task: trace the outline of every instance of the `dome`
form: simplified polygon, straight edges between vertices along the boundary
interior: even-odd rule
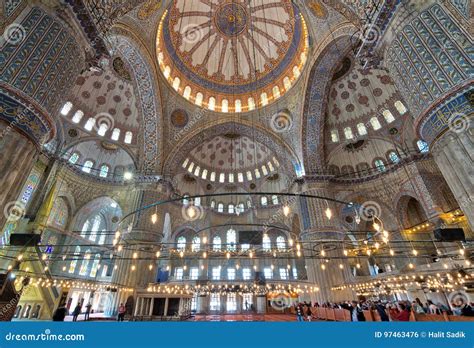
[[[246,136],[229,134],[216,136],[193,149],[182,165],[187,171],[200,178],[223,183],[234,183],[254,180],[268,175],[277,171],[280,164],[272,152],[267,146],[250,139]]]
[[[261,0],[224,2],[215,0],[207,1],[193,1],[175,0],[164,14],[160,24],[157,44],[158,58],[161,71],[172,87],[182,96],[200,106],[220,112],[242,112],[252,110],[259,106],[264,106],[283,95],[294,83],[299,76],[306,60],[308,45],[308,37],[306,25],[296,6],[289,0]]]

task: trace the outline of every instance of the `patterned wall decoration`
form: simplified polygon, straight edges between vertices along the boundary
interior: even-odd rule
[[[306,5],[314,16],[320,19],[326,19],[328,16],[328,12],[324,5],[322,4],[320,0],[308,0],[307,2],[306,0]]]
[[[470,6],[471,0],[450,0],[450,1],[455,8],[466,18],[469,19],[470,17]]]
[[[331,81],[334,71],[335,62],[341,61],[350,47],[348,36],[344,36],[333,41],[329,46],[325,48],[325,52],[321,53],[320,58],[314,63],[309,76],[305,98],[305,104],[303,116],[302,135],[304,164],[306,174],[315,174],[322,171],[324,159],[324,135],[324,115],[327,104],[327,96],[331,85]]]
[[[458,23],[444,9],[441,5],[435,4],[423,12],[399,32],[389,49],[386,56],[387,65],[397,86],[415,117],[426,111],[435,101],[454,91],[466,81],[474,77],[474,41]]]
[[[143,128],[144,158],[142,164],[143,171],[147,174],[155,172],[157,168],[160,168],[161,160],[160,140],[159,137],[162,128],[161,123],[161,101],[155,85],[152,73],[149,69],[149,65],[136,47],[125,36],[117,36],[117,49],[133,71],[132,75],[134,76],[135,89],[138,94],[139,107],[141,111],[143,119]]]
[[[474,88],[471,84],[439,104],[433,109],[425,114],[421,121],[417,126],[420,137],[429,143],[433,142],[438,137],[450,128],[456,120],[456,114],[460,117],[465,117],[464,114],[468,117],[473,117]],[[468,124],[468,122],[462,122]]]
[[[74,79],[78,75],[83,63],[83,56],[75,39],[63,26],[60,22],[38,7],[33,7],[21,22],[22,34],[14,39],[6,40],[0,49],[0,79],[9,90],[10,95],[14,94],[19,99],[28,100],[27,104],[36,103],[51,114],[55,114],[64,94],[72,84]]]
[[[157,11],[161,6],[162,1],[160,0],[147,0],[145,3],[140,6],[138,13],[138,17],[140,20],[144,20],[149,18],[153,13]]]

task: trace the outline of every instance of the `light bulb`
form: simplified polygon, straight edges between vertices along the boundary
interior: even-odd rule
[[[160,256],[160,251],[157,251],[156,253],[156,257],[159,258]]]
[[[184,252],[182,251],[180,251],[180,254],[179,254],[182,259],[184,256]]]
[[[332,212],[330,208],[328,207],[325,212],[326,216],[328,219],[329,220],[331,220],[332,216]]]
[[[356,268],[360,269],[361,267],[361,266],[358,262],[356,265]]]
[[[251,250],[249,253],[249,257],[252,258],[253,257],[253,253]]]
[[[418,255],[418,251],[414,249],[413,248],[412,252],[414,256],[417,256]]]
[[[149,266],[149,267],[150,272],[153,268],[153,266],[151,263]]]
[[[377,231],[379,231],[380,227],[380,225],[376,222],[373,223],[373,228]]]
[[[289,206],[285,204],[283,208],[283,212],[285,217],[286,217],[290,214],[291,210]]]
[[[377,241],[374,245],[376,249],[379,249],[380,245]]]
[[[395,252],[394,254],[394,250],[390,249],[390,255],[393,256],[394,256]]]
[[[327,269],[326,268],[326,267],[323,263],[321,266],[322,271],[323,270]]]
[[[23,254],[20,254],[20,256],[19,254],[17,258],[19,262],[20,261],[23,259]]]
[[[226,254],[227,259],[230,259],[231,256],[229,252]]]
[[[203,258],[206,258],[207,257],[207,253],[205,250],[203,253]]]
[[[138,253],[136,252],[133,253],[133,257],[134,259],[138,258]]]
[[[386,236],[388,239],[389,233],[387,230],[383,230],[383,234],[385,238]]]
[[[133,174],[130,172],[125,172],[124,175],[124,179],[127,180],[131,180],[133,178]]]
[[[135,265],[132,265],[131,268],[132,271],[135,271],[136,267]]]
[[[189,217],[190,218],[192,219],[196,216],[196,212],[194,206],[189,206],[187,209],[187,213]]]
[[[155,212],[153,215],[152,213],[151,220],[152,224],[156,224],[156,223],[158,220],[158,216]]]
[[[293,239],[290,238],[288,241],[290,247],[292,247],[294,242],[293,243]]]
[[[300,257],[301,255],[301,253],[298,249],[297,254],[297,256]]]
[[[409,268],[413,269],[414,267],[415,266],[411,263],[409,263]]]
[[[326,256],[326,254],[325,250],[321,250],[321,256]]]
[[[343,264],[339,264],[339,268],[342,269],[344,268]]]
[[[461,248],[459,251],[461,255],[464,255],[465,254],[465,250]]]
[[[344,249],[343,252],[345,256],[348,256],[348,251]]]
[[[207,238],[205,235],[202,240],[203,244],[206,244],[207,242]]]

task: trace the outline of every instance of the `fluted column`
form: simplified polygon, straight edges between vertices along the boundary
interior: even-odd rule
[[[461,208],[468,220],[471,228],[474,232],[474,135],[474,128],[471,128],[459,133],[450,131],[435,142],[432,146],[432,151],[433,157],[449,186]]]

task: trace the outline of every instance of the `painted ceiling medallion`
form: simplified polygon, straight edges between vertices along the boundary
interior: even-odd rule
[[[225,1],[215,0],[197,1],[175,0],[164,14],[160,23],[157,44],[157,54],[161,71],[172,87],[184,97],[199,106],[206,107],[210,110],[224,112],[245,112],[268,104],[288,91],[300,75],[306,61],[308,46],[308,34],[305,22],[296,5],[290,0],[243,0]]]

